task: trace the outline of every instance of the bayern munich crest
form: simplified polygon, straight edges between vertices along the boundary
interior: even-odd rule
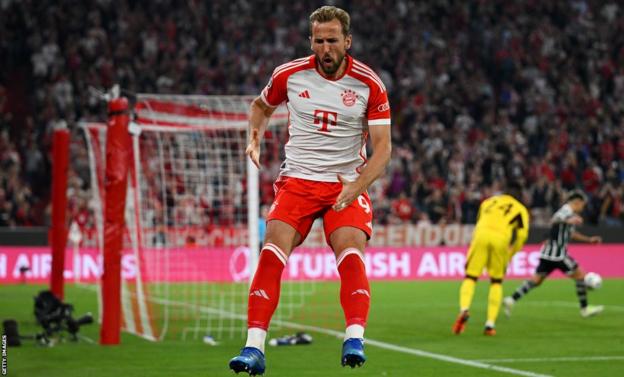
[[[341,95],[342,99],[344,105],[348,107],[352,106],[355,104],[358,97],[357,93],[350,89],[346,89]]]

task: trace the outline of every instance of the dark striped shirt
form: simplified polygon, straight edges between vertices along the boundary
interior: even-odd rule
[[[551,220],[551,226],[548,240],[544,244],[541,250],[540,258],[555,261],[559,261],[564,259],[567,254],[567,245],[574,230],[574,226],[565,222],[570,217],[574,216],[574,212],[569,204],[565,204],[554,214]]]

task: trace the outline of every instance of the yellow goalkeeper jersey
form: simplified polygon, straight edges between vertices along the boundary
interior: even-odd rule
[[[528,236],[529,224],[529,214],[527,208],[520,202],[510,195],[503,194],[490,197],[484,201],[480,205],[477,223],[475,229],[475,233],[480,232],[494,232],[505,236],[508,240],[508,244],[512,245],[513,253],[517,252],[524,244]]]

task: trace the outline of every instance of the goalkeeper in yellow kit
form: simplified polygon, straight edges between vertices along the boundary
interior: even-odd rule
[[[528,236],[529,222],[529,214],[527,208],[520,202],[522,190],[520,185],[516,183],[509,183],[505,194],[497,195],[490,197],[481,203],[477,221],[467,256],[465,276],[460,289],[460,313],[452,329],[453,333],[458,334],[463,332],[469,317],[469,311],[478,278],[486,267],[491,282],[489,291],[487,317],[484,334],[491,336],[496,335],[495,322],[499,312],[503,296],[502,282],[509,260],[524,244]]]

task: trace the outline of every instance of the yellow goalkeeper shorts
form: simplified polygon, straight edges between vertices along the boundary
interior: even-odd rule
[[[486,267],[488,274],[492,279],[502,279],[505,274],[506,268],[509,258],[509,242],[508,237],[495,232],[489,232],[485,230],[477,230],[474,234],[468,251],[466,265],[466,275],[478,278]]]

